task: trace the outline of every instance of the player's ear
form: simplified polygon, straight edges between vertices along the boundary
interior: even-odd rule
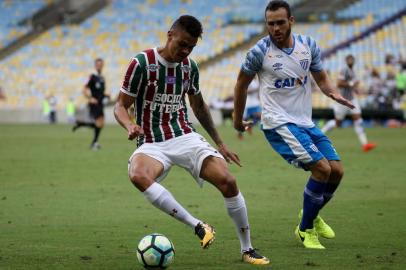
[[[289,22],[292,26],[295,22],[295,20],[294,16],[290,16],[289,21]]]
[[[172,29],[167,32],[167,37],[168,39],[172,39],[174,34],[173,30]]]

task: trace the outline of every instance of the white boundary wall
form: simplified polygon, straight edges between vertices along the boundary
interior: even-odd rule
[[[48,117],[43,115],[41,109],[31,109],[27,110],[19,109],[0,109],[0,123],[48,123]],[[109,106],[104,109],[105,115],[106,123],[110,124],[113,123],[117,123],[114,117],[113,112],[113,107]],[[215,125],[219,125],[222,124],[222,116],[220,110],[211,110],[211,112]],[[65,110],[58,110],[57,113],[57,123],[69,123]],[[189,120],[194,124],[198,124],[198,122],[191,109],[192,108],[188,108]],[[77,112],[77,117],[80,119],[89,118],[87,110],[82,110]]]

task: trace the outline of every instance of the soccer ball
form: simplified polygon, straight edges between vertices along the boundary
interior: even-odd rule
[[[147,268],[158,268],[163,269],[167,267],[172,263],[174,259],[175,251],[174,247],[172,243],[168,238],[161,234],[153,233],[142,238],[138,245],[137,252],[137,257],[140,264]]]

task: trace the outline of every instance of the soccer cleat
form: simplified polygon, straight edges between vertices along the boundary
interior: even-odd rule
[[[100,150],[101,148],[100,144],[98,142],[94,142],[93,144],[92,142],[91,149],[94,150]]]
[[[314,227],[319,236],[329,239],[331,239],[335,238],[335,233],[331,227],[318,215],[314,221],[313,222]]]
[[[375,148],[376,146],[376,144],[372,143],[367,143],[362,146],[362,150],[363,152],[367,152]]]
[[[210,225],[206,223],[200,223],[196,225],[195,230],[195,234],[199,237],[201,241],[200,242],[203,249],[205,249],[209,247],[215,239],[215,232],[214,228]]]
[[[244,140],[244,136],[242,132],[238,132],[237,136],[239,140]]]
[[[256,265],[265,265],[270,263],[270,260],[267,258],[259,254],[257,249],[252,249],[251,247],[248,251],[244,251],[242,255],[242,261],[245,262]]]
[[[318,235],[315,229],[306,229],[306,231],[300,231],[299,226],[297,226],[295,230],[295,234],[298,240],[303,244],[305,248],[314,249],[325,249],[325,247],[319,242]]]
[[[323,237],[324,238],[331,239],[335,238],[335,233],[331,227],[322,219],[320,215],[319,215],[314,219],[313,224],[313,225],[319,236]],[[299,221],[300,223],[302,218],[303,212],[303,210],[301,210],[299,214]]]

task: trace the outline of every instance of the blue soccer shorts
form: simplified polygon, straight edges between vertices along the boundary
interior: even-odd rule
[[[316,127],[308,128],[300,127],[292,123],[288,123],[273,129],[263,130],[264,133],[268,141],[276,152],[280,154],[285,160],[296,167],[306,169],[307,165],[311,165],[324,158],[330,161],[339,161],[340,158],[328,137]]]

